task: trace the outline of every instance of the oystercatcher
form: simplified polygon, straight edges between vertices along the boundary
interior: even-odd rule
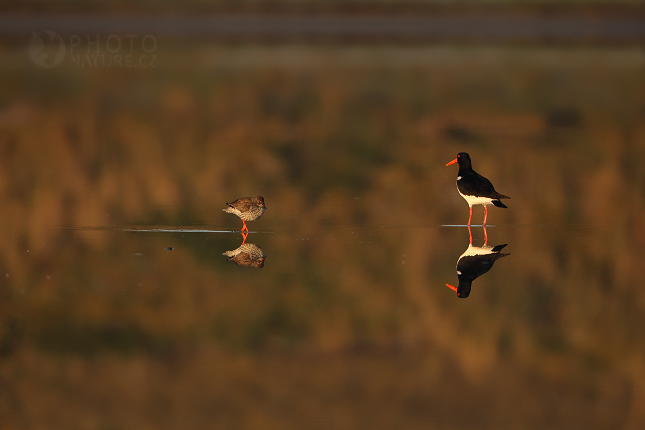
[[[456,268],[459,282],[457,287],[447,284],[448,287],[457,292],[457,296],[461,298],[466,298],[470,295],[472,281],[489,271],[492,267],[495,261],[511,254],[499,252],[508,244],[499,245],[492,247],[485,245],[482,247],[475,247],[470,244],[465,252],[459,257]]]
[[[225,212],[234,214],[241,218],[243,222],[243,227],[241,231],[242,233],[246,230],[248,234],[248,228],[245,221],[254,221],[260,218],[266,210],[266,207],[262,196],[258,196],[256,197],[244,197],[236,200],[231,203],[226,203],[229,207],[222,209]]]
[[[457,158],[446,164],[446,167],[459,162],[459,168],[457,180],[457,186],[459,193],[469,204],[470,212],[468,223],[470,226],[472,215],[472,205],[484,205],[485,213],[483,224],[485,227],[488,211],[488,206],[493,205],[502,208],[508,208],[499,199],[511,199],[509,197],[496,192],[492,184],[489,180],[475,172],[472,168],[471,161],[468,153],[462,152],[457,155]]]

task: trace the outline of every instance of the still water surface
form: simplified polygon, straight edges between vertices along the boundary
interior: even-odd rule
[[[159,52],[159,70],[80,70],[71,65],[49,71],[19,62],[18,52],[6,51],[0,120],[0,414],[11,428],[259,428],[382,428],[635,429],[645,425],[645,291],[639,269],[645,259],[645,127],[645,62],[639,49],[528,49],[477,47],[191,46]],[[456,168],[444,167],[460,151],[470,152],[474,168],[510,198],[507,209],[490,208],[487,229],[472,225],[474,247],[504,245],[505,256],[473,281],[469,297],[462,300],[445,284],[458,285],[457,262],[469,248],[468,207],[455,188]],[[255,244],[267,255],[262,268],[238,266],[222,254],[241,246],[240,219],[220,211],[228,200],[262,194],[269,210],[250,226],[247,244]],[[482,223],[483,210],[475,207],[474,224]]]

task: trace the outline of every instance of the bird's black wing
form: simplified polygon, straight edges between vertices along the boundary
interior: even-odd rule
[[[471,281],[481,276],[489,271],[492,267],[495,261],[510,254],[506,253],[492,253],[494,254],[476,255],[472,255],[461,258],[458,263],[457,268],[462,273],[462,277]]]
[[[495,191],[494,187],[490,181],[486,178],[473,171],[469,173],[462,175],[461,180],[458,181],[458,188],[461,193],[465,195],[483,197],[494,199],[509,198]]]

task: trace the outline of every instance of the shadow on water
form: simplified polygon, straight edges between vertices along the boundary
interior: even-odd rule
[[[469,297],[473,281],[488,272],[493,266],[494,262],[503,257],[510,255],[509,253],[501,253],[501,250],[509,244],[504,244],[492,246],[487,245],[488,237],[486,226],[483,226],[485,239],[483,247],[473,246],[473,241],[471,227],[467,225],[469,234],[469,245],[465,252],[461,254],[458,259],[456,268],[459,282],[457,287],[446,283],[446,285],[457,293],[457,297],[464,298]]]

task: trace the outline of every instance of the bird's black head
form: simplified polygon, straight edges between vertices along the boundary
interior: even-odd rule
[[[446,166],[448,166],[457,163],[459,164],[460,169],[465,169],[472,168],[470,159],[469,154],[464,152],[460,152],[459,154],[458,152],[457,158],[446,164]]]
[[[471,291],[471,287],[472,285],[471,281],[464,281],[460,280],[457,290],[457,294],[459,298],[467,298],[469,295]]]
[[[457,158],[460,168],[465,167],[463,168],[471,167],[471,160],[468,153],[462,152],[457,155]]]
[[[265,203],[264,202],[264,198],[261,196],[257,196],[255,199],[255,204],[259,205],[260,206],[265,208],[266,209]]]
[[[458,297],[461,298],[466,298],[469,296],[471,289],[472,281],[468,280],[459,279],[459,283],[457,287],[452,286],[454,285],[446,284],[446,286],[447,286],[451,289],[456,292]]]

